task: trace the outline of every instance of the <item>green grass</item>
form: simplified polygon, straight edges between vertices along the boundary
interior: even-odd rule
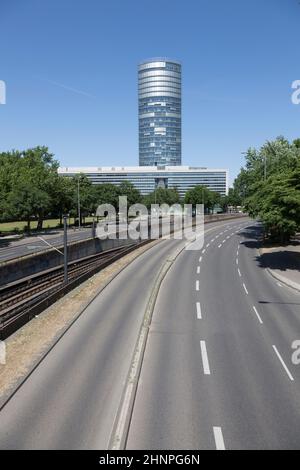
[[[15,232],[22,233],[27,226],[27,225],[26,221],[16,221],[14,222],[8,222],[0,223],[0,232]],[[48,219],[50,220],[45,220],[43,224],[43,229],[52,228],[57,228],[59,225],[59,219]],[[32,221],[30,225],[31,226],[31,230],[35,230],[37,226],[37,221]],[[87,223],[91,223],[93,219],[92,217],[86,217],[85,222]],[[70,218],[70,223],[73,224],[74,222],[74,218]]]

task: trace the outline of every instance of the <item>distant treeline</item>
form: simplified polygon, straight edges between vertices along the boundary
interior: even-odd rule
[[[0,152],[0,222],[23,220],[27,221],[27,228],[30,229],[30,221],[38,220],[37,229],[42,230],[44,219],[57,218],[61,221],[64,214],[68,214],[73,217],[78,217],[78,184],[79,186],[81,217],[83,218],[96,213],[97,206],[104,203],[111,204],[117,209],[119,196],[127,196],[129,206],[135,203],[142,203],[149,208],[153,203],[160,204],[165,203],[171,205],[181,203],[199,204],[204,203],[206,212],[212,211],[216,206],[221,207],[225,210],[228,204],[234,204],[239,201],[232,199],[232,194],[226,197],[222,197],[217,193],[211,191],[205,187],[197,186],[186,193],[184,200],[181,200],[176,188],[170,189],[159,188],[146,196],[142,196],[132,183],[125,181],[119,186],[109,184],[93,185],[83,174],[73,177],[65,177],[58,174],[59,163],[49,151],[47,147],[38,147],[22,151]]]

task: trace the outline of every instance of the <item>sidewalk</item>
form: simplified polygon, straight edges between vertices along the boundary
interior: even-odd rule
[[[265,247],[260,249],[260,262],[263,267],[267,269],[270,274],[280,282],[300,291],[300,241],[293,241],[291,245],[280,247]]]

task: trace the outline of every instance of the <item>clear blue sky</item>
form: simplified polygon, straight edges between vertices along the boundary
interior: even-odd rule
[[[154,56],[166,56],[181,60],[183,65],[183,164],[229,168],[233,179],[243,162],[243,153],[249,146],[260,146],[266,140],[284,134],[289,140],[300,136],[300,107],[291,103],[291,83],[300,78],[299,55],[300,33],[300,4],[298,0],[79,0],[0,0],[0,80],[5,80],[7,87],[7,105],[0,105],[0,151],[46,144],[64,166],[138,165],[137,64],[144,59]]]

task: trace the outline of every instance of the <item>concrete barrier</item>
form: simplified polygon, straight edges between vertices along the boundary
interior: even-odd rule
[[[51,249],[44,252],[35,254],[5,262],[0,267],[0,286],[10,283],[45,270],[59,266],[63,264],[63,256],[55,250]],[[68,257],[69,261],[73,261],[82,258],[107,250],[121,246],[132,244],[132,240],[107,239],[107,240],[92,239],[93,238],[78,242],[68,245]]]

